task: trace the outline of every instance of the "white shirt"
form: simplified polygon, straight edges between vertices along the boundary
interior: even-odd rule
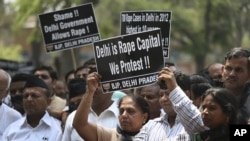
[[[26,119],[26,115],[22,118],[16,121],[9,126],[8,127],[5,131],[2,137],[2,140],[0,141],[61,141],[62,134],[61,123],[61,122],[48,114],[48,112],[46,112],[44,116],[42,118],[37,126],[33,128],[28,124]]]
[[[148,138],[144,140],[151,141],[189,141],[190,139],[189,135],[188,134],[185,130],[185,129],[180,122],[178,116],[176,117],[174,125],[173,124],[172,128],[168,122],[168,117],[166,113],[164,116],[158,118],[152,119],[154,120],[149,120],[147,124],[145,124],[141,130],[142,133],[142,131],[147,133],[146,138]]]
[[[201,132],[201,131],[208,130],[209,128],[205,126],[202,120],[201,112],[199,110],[192,102],[183,91],[179,86],[170,92],[169,97],[169,98],[173,105],[173,107],[180,119],[180,121],[189,135],[192,137],[194,133]]]
[[[114,101],[112,105],[107,109],[100,114],[99,116],[91,109],[89,114],[88,117],[88,121],[102,126],[105,127],[112,128],[116,128],[116,127],[119,123],[118,117],[119,113],[118,105],[117,101]],[[74,129],[72,125],[75,115],[76,111],[73,111],[68,117],[66,121],[65,127],[63,135],[62,141],[84,141],[79,135],[75,129]]]
[[[8,94],[7,96],[2,99],[3,104],[4,103],[10,107],[12,107],[11,98],[12,97]]]
[[[0,106],[0,140],[1,138],[1,137],[6,128],[12,123],[21,118],[22,118],[22,115],[17,111],[3,103]]]

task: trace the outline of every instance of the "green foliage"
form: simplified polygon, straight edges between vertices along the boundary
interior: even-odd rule
[[[0,58],[3,59],[15,61],[22,61],[21,51],[22,49],[20,45],[5,45],[2,43],[0,43],[0,50],[1,50],[0,54]]]
[[[97,6],[96,5],[94,9],[95,11],[96,17],[102,38],[109,38],[113,36],[117,36],[120,35],[120,13],[123,11],[129,11],[148,10],[169,10],[169,6],[165,3],[159,2],[152,0],[104,0],[99,2]]]
[[[152,10],[157,10],[172,11],[171,32],[171,43],[173,42],[177,43],[180,52],[184,52],[192,56],[197,65],[198,66],[203,67],[206,57],[209,53],[213,53],[215,47],[225,51],[235,46],[248,45],[249,41],[250,19],[250,0],[223,0],[225,1],[217,0],[191,0],[187,1],[179,0],[171,0],[167,1],[159,0],[95,0],[94,10],[99,29],[102,39],[109,38],[115,36],[120,35],[120,12],[125,11]],[[17,0],[15,6],[16,11],[16,16],[13,28],[16,30],[22,28],[23,23],[32,15],[36,16],[41,13],[58,10],[67,7],[83,4],[86,2],[90,2],[90,0],[34,0],[30,1],[26,0]],[[40,31],[37,26],[29,38],[30,42],[35,41],[37,42],[42,39]]]

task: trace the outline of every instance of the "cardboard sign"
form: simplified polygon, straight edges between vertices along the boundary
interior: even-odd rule
[[[90,4],[87,4],[62,10],[49,13],[41,14],[39,16],[40,24],[46,48],[47,53],[50,52],[78,47],[84,45],[100,40],[100,37],[94,14],[93,7],[92,3],[88,3]]]
[[[169,49],[170,39],[171,19],[171,13],[173,12],[159,11],[142,11],[138,12],[134,11],[130,11],[126,12],[121,12],[121,34],[130,34],[135,33],[142,32],[159,28],[161,29],[162,37],[162,41],[163,51],[164,57],[169,57]]]
[[[160,29],[155,30],[133,34],[121,36],[99,41],[94,43],[94,50],[98,73],[102,76],[101,84],[104,92],[133,88],[148,85],[156,82],[158,73],[164,66],[164,59],[162,49],[162,42],[161,33]]]

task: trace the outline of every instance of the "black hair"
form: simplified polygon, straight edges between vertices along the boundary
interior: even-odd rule
[[[30,74],[22,73],[18,73],[14,75],[11,80],[11,84],[13,82],[26,81],[31,75]]]
[[[90,58],[90,59],[85,62],[84,62],[83,66],[88,67],[91,65],[96,65],[96,63],[95,58]]]
[[[248,62],[247,67],[249,71],[250,69],[250,51],[248,49],[244,49],[240,47],[236,47],[227,52],[225,57],[225,61],[227,60],[231,60],[233,58],[243,58],[241,57],[247,58]]]
[[[145,99],[141,96],[137,94],[127,94],[127,95],[123,97],[119,100],[118,107],[119,109],[120,107],[122,102],[126,97],[130,97],[138,106],[142,111],[143,113],[147,113],[148,115],[148,116],[144,124],[146,124],[148,121],[150,117],[150,114],[149,105]]]
[[[212,85],[208,83],[194,83],[196,84],[192,84],[191,87],[192,93],[193,91],[194,99],[195,99],[202,96],[206,91],[207,90],[213,87],[212,86]]]
[[[179,71],[174,71],[175,79],[176,77],[176,82],[180,87],[183,91],[188,90],[190,90],[191,85],[189,84],[191,84],[190,81],[190,76]]]
[[[191,85],[197,83],[210,83],[210,81],[205,77],[199,74],[194,74],[190,76],[190,81]]]
[[[67,80],[70,74],[74,74],[75,70],[73,69],[69,71],[65,74],[64,78],[67,83]]]
[[[176,67],[174,63],[170,62],[166,62],[164,63],[165,67],[173,66]]]
[[[33,70],[33,74],[37,71],[41,70],[45,70],[49,72],[49,74],[52,79],[53,80],[57,80],[58,79],[57,72],[50,66],[42,65],[38,67]]]
[[[69,99],[70,99],[77,96],[82,95],[86,92],[86,80],[81,78],[75,78],[71,80],[70,80],[68,85],[69,91]]]
[[[204,101],[205,97],[208,95],[212,95],[212,98],[213,96],[215,102],[220,105],[221,108],[224,113],[229,116],[229,119],[228,124],[234,124],[238,122],[238,117],[237,119],[238,112],[239,114],[237,102],[235,97],[228,89],[222,88],[209,88],[202,97],[202,101]]]
[[[77,72],[83,69],[88,68],[87,66],[80,66],[75,70],[74,74],[76,75]]]

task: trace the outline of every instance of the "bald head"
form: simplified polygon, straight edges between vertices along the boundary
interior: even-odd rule
[[[0,69],[0,99],[5,98],[3,97],[7,96],[9,87],[10,86],[11,78],[9,74],[5,71],[2,69]]]
[[[222,77],[222,70],[223,64],[217,63],[215,63],[208,66],[208,73],[211,78],[215,80],[220,80]]]

